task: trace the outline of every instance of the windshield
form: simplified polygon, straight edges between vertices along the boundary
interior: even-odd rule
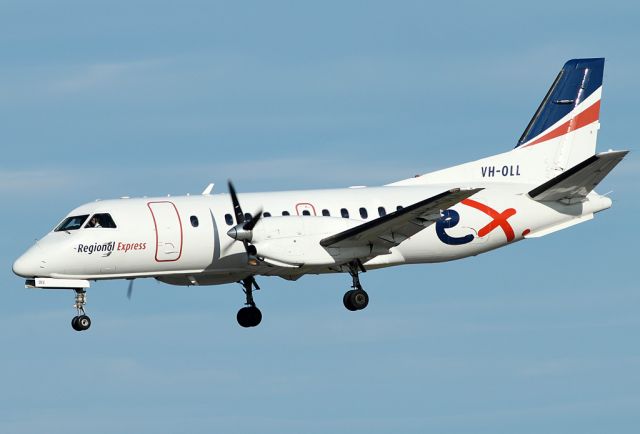
[[[54,231],[65,231],[76,230],[80,228],[89,215],[81,215],[79,216],[71,216],[66,218]]]
[[[89,221],[85,226],[85,228],[116,228],[116,225],[109,213],[101,213],[99,214],[94,214]]]

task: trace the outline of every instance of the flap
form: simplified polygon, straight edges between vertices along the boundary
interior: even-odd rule
[[[406,207],[394,212],[325,238],[320,241],[321,246],[335,248],[364,246],[373,244],[388,248],[396,246],[408,238],[427,227],[441,218],[441,211],[449,208],[483,189],[481,188],[463,190],[456,188],[439,194]]]
[[[573,199],[586,197],[626,155],[629,151],[611,151],[597,154],[596,154],[532,190],[528,193],[530,197],[537,201],[556,201],[564,199]]]

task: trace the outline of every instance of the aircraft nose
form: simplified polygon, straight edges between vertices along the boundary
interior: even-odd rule
[[[27,278],[37,276],[42,270],[38,261],[31,252],[27,252],[18,258],[13,264],[12,270],[16,275]]]

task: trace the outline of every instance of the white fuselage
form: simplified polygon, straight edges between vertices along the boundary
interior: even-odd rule
[[[238,195],[247,214],[262,208],[265,215],[255,228],[269,227],[269,240],[257,245],[258,255],[275,245],[279,251],[285,251],[287,260],[248,265],[244,245],[226,234],[234,224],[232,203],[228,194],[106,200],[85,204],[72,211],[69,216],[108,213],[115,223],[115,228],[101,227],[51,231],[14,263],[14,272],[25,277],[46,277],[64,279],[101,279],[153,277],[168,283],[182,285],[203,285],[233,282],[250,275],[274,275],[294,280],[304,274],[344,271],[339,260],[328,255],[318,243],[319,239],[364,222],[433,196],[458,185],[441,184],[255,193],[246,193]],[[569,205],[536,202],[526,195],[531,185],[492,182],[484,185],[485,189],[453,207],[459,218],[446,225],[435,223],[383,254],[376,255],[363,264],[368,269],[397,265],[446,261],[476,255],[528,237],[543,235],[591,218],[594,212],[609,208],[611,201],[592,192],[584,202]],[[348,219],[342,216],[347,209]]]

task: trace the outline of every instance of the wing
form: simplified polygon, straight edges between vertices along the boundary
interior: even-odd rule
[[[384,216],[325,238],[320,241],[321,246],[335,248],[356,247],[370,245],[376,245],[387,249],[398,245],[402,242],[430,225],[441,218],[441,211],[449,208],[480,191],[482,188],[463,190],[456,188],[421,201]]]
[[[626,155],[629,151],[610,151],[597,154],[587,159],[562,173],[529,192],[529,196],[536,201],[556,201],[564,199],[568,200],[575,199],[581,199],[587,196]]]

